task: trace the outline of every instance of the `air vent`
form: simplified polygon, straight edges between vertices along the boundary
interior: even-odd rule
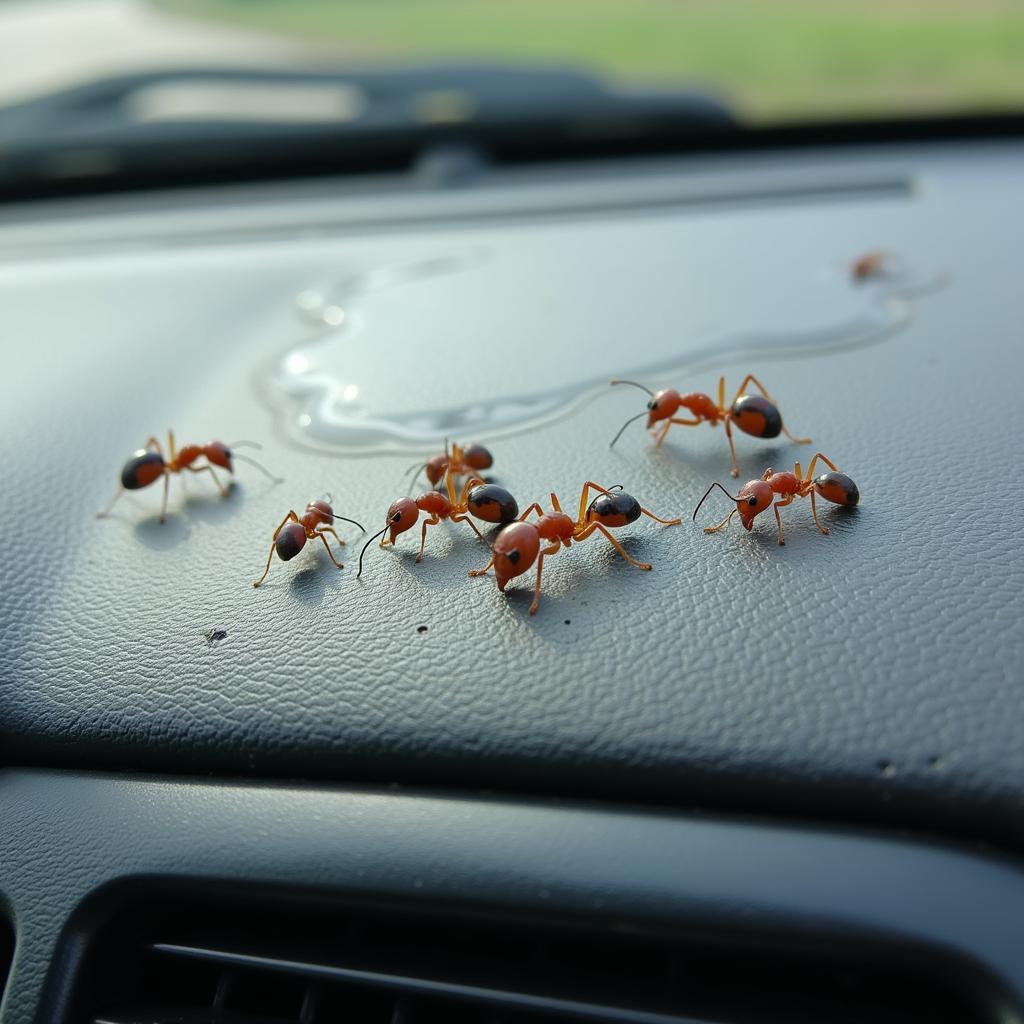
[[[131,913],[116,914],[96,937],[79,970],[66,1021],[78,1024],[547,1024],[575,1022],[764,1024],[771,1023],[965,1024],[993,1019],[956,965],[916,955],[911,950],[834,948],[824,937],[811,948],[799,948],[774,937],[654,936],[621,919],[587,927],[489,917],[313,909],[195,905],[133,905]]]

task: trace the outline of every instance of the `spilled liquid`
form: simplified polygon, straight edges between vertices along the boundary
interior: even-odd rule
[[[886,273],[861,283],[852,280],[848,259],[809,248],[804,259],[767,267],[752,254],[730,253],[728,269],[684,258],[675,275],[654,253],[611,253],[605,258],[590,245],[573,246],[560,234],[556,246],[465,247],[394,265],[359,267],[301,293],[294,301],[300,336],[265,371],[264,386],[292,438],[321,448],[351,452],[435,448],[444,437],[479,441],[556,419],[607,388],[611,377],[637,378],[653,387],[712,391],[716,381],[695,376],[744,355],[754,360],[820,354],[874,343],[896,334],[912,320],[915,302],[945,283],[938,275],[917,272],[904,257],[893,257]]]

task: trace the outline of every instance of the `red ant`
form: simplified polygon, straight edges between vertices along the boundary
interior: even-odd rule
[[[268,575],[274,551],[282,561],[288,561],[300,552],[308,539],[317,538],[321,539],[333,564],[340,570],[344,564],[335,560],[325,536],[329,532],[341,546],[346,542],[340,538],[330,524],[339,519],[354,524],[365,534],[365,529],[358,522],[334,514],[329,494],[326,499],[317,499],[308,503],[301,518],[291,509],[274,532],[270,551],[264,573],[252,586],[259,587]]]
[[[645,386],[634,381],[614,379],[612,385],[626,384],[639,388],[651,396],[646,412],[649,431],[657,422],[664,421],[663,427],[651,433],[658,439],[656,443],[659,448],[672,425],[697,426],[705,421],[714,427],[723,421],[733,463],[731,475],[737,478],[739,471],[732,435],[732,425],[752,436],[771,439],[782,433],[795,444],[808,444],[811,439],[793,437],[785,427],[776,403],[756,377],[749,374],[744,379],[727,410],[725,403],[725,376],[720,378],[717,404],[705,393],[681,394],[673,389],[664,389],[655,393]],[[609,446],[614,445],[629,424],[646,414],[641,413],[626,421]],[[673,418],[681,407],[686,409],[695,417],[691,419]],[[761,395],[744,394],[749,383],[760,389]]]
[[[452,474],[457,477],[481,472],[490,468],[493,464],[493,458],[489,450],[482,446],[474,444],[463,447],[458,444],[452,444],[450,452],[447,439],[444,453],[436,455],[423,462],[410,467],[407,473],[417,472],[412,481],[414,485],[420,471],[425,471],[431,486],[436,486],[444,477],[447,470],[451,468]]]
[[[851,277],[857,282],[861,282],[904,274],[907,270],[904,261],[892,253],[881,250],[872,250],[857,258],[850,266]]]
[[[379,543],[381,548],[394,543],[398,535],[412,528],[418,520],[421,512],[429,515],[422,525],[420,550],[415,561],[422,562],[427,529],[445,519],[455,522],[466,522],[483,541],[483,536],[469,515],[490,523],[505,524],[513,522],[518,514],[518,505],[514,497],[505,489],[493,484],[486,484],[478,477],[472,476],[464,483],[460,495],[456,495],[453,479],[453,470],[450,465],[444,473],[447,495],[435,490],[429,491],[414,500],[409,497],[399,498],[388,508],[385,528],[369,539],[362,549],[357,577],[361,575],[363,555],[373,541],[390,531],[390,536]]]
[[[538,502],[530,505],[516,523],[509,524],[499,533],[492,550],[492,557],[484,568],[469,572],[470,577],[485,575],[493,565],[499,590],[503,591],[510,580],[525,573],[536,561],[537,571],[533,600],[528,613],[535,615],[539,604],[541,581],[544,558],[556,553],[563,547],[586,540],[596,532],[603,534],[626,561],[642,570],[651,571],[651,564],[639,562],[630,556],[608,529],[630,524],[644,515],[666,525],[678,525],[681,519],[662,519],[641,506],[635,498],[621,490],[621,486],[609,490],[593,482],[586,482],[581,493],[578,516],[575,521],[562,511],[556,493],[550,493],[552,512],[546,514]],[[536,523],[524,521],[534,510],[539,517]],[[591,489],[600,492],[588,505],[588,499]],[[549,543],[541,549],[541,541]]]
[[[713,489],[718,486],[738,506],[718,525],[704,528],[704,533],[715,533],[726,527],[738,512],[744,529],[751,531],[755,517],[772,505],[777,522],[778,544],[785,545],[779,509],[792,503],[795,498],[810,496],[812,515],[815,525],[824,536],[830,531],[818,521],[816,506],[816,496],[841,506],[853,507],[859,503],[859,491],[852,479],[838,471],[834,463],[820,452],[814,455],[804,476],[799,462],[795,463],[794,472],[777,473],[771,468],[767,469],[761,478],[747,482],[733,498],[720,483],[712,483],[693,513],[694,522],[698,511]],[[814,478],[813,474],[819,459],[833,471]],[[780,500],[774,501],[774,495],[781,495]]]
[[[187,469],[191,473],[209,472],[223,497],[227,497],[229,492],[221,483],[213,467],[217,466],[233,474],[233,458],[252,464],[275,483],[283,482],[254,460],[234,452],[235,448],[245,446],[260,449],[261,445],[248,441],[237,441],[229,447],[217,440],[204,445],[187,445],[177,450],[173,432],[168,430],[169,461],[165,457],[157,437],[150,437],[143,448],[136,451],[125,464],[121,473],[121,484],[107,508],[97,514],[97,518],[106,517],[125,490],[139,490],[152,484],[162,476],[164,480],[164,490],[159,523],[165,521],[170,475]],[[192,464],[200,457],[205,457],[206,463],[197,467]]]

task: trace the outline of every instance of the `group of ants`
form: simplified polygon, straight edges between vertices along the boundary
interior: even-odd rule
[[[378,538],[383,549],[422,520],[420,549],[416,561],[422,561],[428,528],[445,521],[466,523],[487,543],[472,518],[501,526],[486,566],[468,573],[472,577],[485,575],[493,568],[499,590],[537,564],[531,615],[537,613],[544,559],[598,533],[607,539],[625,560],[642,571],[653,567],[632,558],[610,531],[646,516],[665,525],[679,525],[680,519],[663,519],[648,510],[618,485],[608,489],[589,480],[583,487],[575,520],[562,510],[555,492],[548,512],[536,501],[521,514],[510,492],[478,475],[493,466],[492,454],[481,445],[446,444],[444,452],[410,468],[409,473],[425,474],[432,488],[417,498],[401,497],[388,508],[384,528],[367,541],[360,553],[357,577],[361,576],[366,549]],[[613,380],[611,384],[633,386],[649,394],[646,409],[628,420],[611,441],[613,447],[629,424],[644,416],[659,448],[673,426],[723,425],[731,453],[733,479],[740,475],[732,434],[733,426],[749,435],[771,440],[782,433],[796,444],[810,444],[810,438],[796,438],[786,429],[776,402],[755,376],[747,375],[726,407],[725,377],[720,378],[717,402],[705,393],[662,389],[656,393],[635,381]],[[778,545],[785,543],[779,510],[798,498],[809,497],[814,524],[824,536],[830,532],[818,519],[816,498],[849,508],[859,504],[858,486],[819,451],[811,459],[805,474],[797,461],[792,472],[766,469],[760,478],[746,482],[734,496],[719,482],[712,483],[694,510],[693,519],[716,487],[736,505],[719,524],[703,528],[706,534],[725,529],[736,515],[749,532],[757,516],[772,506],[776,520]],[[120,486],[101,517],[107,515],[124,491],[144,488],[163,478],[164,486],[160,523],[165,519],[170,475],[182,472],[209,473],[223,496],[229,494],[215,470],[233,471],[233,459],[248,461],[273,480],[278,480],[257,462],[233,450],[254,442],[177,446],[169,430],[167,455],[153,436],[123,466]],[[332,563],[340,569],[326,537],[329,533],[340,546],[345,544],[332,527],[337,519],[366,530],[357,521],[335,514],[328,498],[310,501],[301,516],[290,510],[275,530],[263,574],[252,586],[259,587],[268,575],[275,552],[283,562],[294,558],[309,540],[320,538]],[[865,254],[850,265],[850,275],[856,282],[887,276],[894,268],[892,255],[878,249]],[[820,461],[830,471],[814,475]],[[760,394],[746,393],[751,384]]]
[[[479,445],[446,445],[445,451],[408,470],[426,474],[432,488],[417,498],[403,497],[390,504],[383,529],[368,540],[360,552],[358,576],[362,574],[365,550],[378,538],[383,549],[422,520],[418,563],[423,557],[428,528],[444,521],[465,522],[487,543],[473,519],[501,526],[486,566],[468,573],[472,577],[485,575],[493,568],[499,590],[537,565],[531,615],[538,611],[544,558],[600,533],[629,564],[647,571],[653,567],[632,558],[610,531],[632,523],[642,515],[666,525],[679,525],[680,519],[662,519],[617,486],[608,489],[589,480],[583,487],[575,520],[561,509],[557,496],[551,492],[548,512],[536,501],[520,514],[513,494],[479,476],[494,464],[490,451]],[[665,389],[655,392],[635,381],[613,380],[611,384],[637,387],[651,396],[644,411],[626,421],[610,444],[614,445],[629,424],[643,416],[659,447],[673,426],[723,425],[732,457],[732,477],[739,477],[732,427],[766,440],[783,434],[796,444],[810,444],[810,438],[794,438],[785,427],[776,402],[753,375],[746,376],[728,407],[725,403],[725,377],[720,378],[717,403],[708,394]],[[776,472],[770,468],[732,494],[719,482],[712,483],[693,512],[693,519],[716,486],[736,505],[718,525],[705,527],[705,533],[721,532],[737,516],[749,532],[757,516],[772,506],[776,520],[778,544],[785,544],[779,510],[798,498],[809,497],[813,521],[823,536],[830,532],[818,519],[816,498],[849,507],[857,505],[860,495],[854,482],[820,451],[812,457],[805,475],[797,461],[792,472]],[[123,466],[120,485],[103,517],[126,490],[139,490],[163,478],[164,490],[160,521],[164,522],[170,475],[185,471],[210,474],[223,496],[229,494],[216,469],[233,473],[233,459],[245,460],[271,476],[260,464],[232,450],[252,443],[188,445],[176,449],[173,432],[169,432],[167,454],[154,436]],[[301,516],[290,510],[275,530],[263,575],[252,585],[259,587],[268,575],[275,552],[283,562],[296,557],[308,540],[321,539],[334,566],[344,567],[334,556],[326,535],[343,545],[332,525],[339,519],[365,530],[358,522],[336,514],[328,498],[310,501]],[[820,461],[830,471],[814,475]],[[746,393],[750,385],[761,393]]]

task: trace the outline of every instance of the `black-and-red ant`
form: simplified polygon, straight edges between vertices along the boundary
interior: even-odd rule
[[[781,432],[795,444],[808,444],[811,439],[794,437],[784,426],[781,414],[774,400],[755,376],[748,374],[738,388],[731,404],[727,408],[725,402],[725,376],[720,378],[717,403],[705,393],[681,394],[673,389],[664,389],[655,393],[645,386],[633,381],[616,379],[611,381],[612,386],[622,384],[633,386],[647,393],[650,397],[646,410],[626,421],[612,440],[611,447],[615,444],[629,424],[646,415],[648,430],[660,422],[664,421],[659,430],[652,432],[656,438],[656,445],[660,447],[672,425],[697,426],[705,422],[713,426],[724,424],[732,459],[731,475],[735,477],[740,474],[732,435],[732,425],[752,436],[768,439],[776,438]],[[692,419],[675,418],[675,414],[682,407],[692,414]],[[762,394],[758,395],[744,393],[749,384],[755,385]]]
[[[830,531],[817,520],[816,496],[841,506],[852,507],[859,503],[859,490],[851,478],[838,471],[834,463],[820,452],[813,455],[805,477],[798,461],[793,472],[776,472],[769,467],[760,479],[748,481],[734,497],[718,482],[713,483],[696,507],[693,516],[694,522],[700,508],[716,486],[736,503],[736,508],[718,525],[704,528],[704,533],[713,533],[725,529],[737,513],[745,529],[750,531],[757,515],[772,505],[777,523],[778,545],[785,545],[779,509],[790,504],[798,497],[810,497],[812,517],[816,526],[824,536]],[[814,470],[819,459],[833,471],[814,477]]]
[[[272,559],[275,552],[282,561],[288,561],[300,552],[308,539],[320,538],[333,564],[340,570],[344,565],[335,559],[324,534],[330,533],[341,546],[346,543],[337,534],[331,524],[338,520],[352,523],[365,533],[365,529],[357,521],[335,514],[328,498],[309,501],[301,517],[291,509],[274,532],[271,547],[263,575],[252,586],[259,587],[268,575]]]
[[[213,467],[217,467],[233,473],[233,460],[237,459],[253,465],[275,483],[283,482],[254,460],[233,451],[239,447],[251,447],[259,450],[261,446],[251,441],[239,441],[229,446],[217,441],[202,445],[187,445],[177,450],[173,431],[168,430],[169,459],[165,457],[157,437],[150,437],[143,448],[136,451],[125,464],[121,473],[121,484],[107,508],[96,515],[100,518],[108,515],[116,502],[126,490],[138,490],[149,486],[162,477],[165,483],[159,522],[165,522],[170,476],[185,470],[194,473],[209,472],[222,496],[226,498],[229,492],[222,484]],[[201,466],[193,465],[199,457],[207,460]]]
[[[651,564],[639,562],[630,556],[609,530],[635,522],[642,514],[664,525],[678,525],[681,519],[662,519],[640,505],[634,497],[622,491],[621,487],[605,488],[593,482],[587,482],[582,489],[577,520],[562,511],[556,493],[550,493],[552,511],[545,513],[540,503],[530,504],[518,521],[504,527],[495,540],[491,559],[485,567],[469,572],[472,577],[485,575],[493,566],[498,587],[502,592],[510,580],[528,571],[536,561],[537,569],[533,600],[528,613],[535,615],[538,607],[544,558],[589,538],[596,532],[602,534],[629,563],[643,570],[651,570]],[[536,522],[525,521],[533,511],[539,516]],[[587,504],[592,490],[600,493]]]
[[[453,477],[460,477],[468,474],[477,475],[493,466],[493,457],[487,448],[476,444],[465,446],[452,444],[449,450],[449,442],[445,440],[445,451],[411,467],[406,473],[415,473],[410,488],[415,484],[420,471],[424,471],[433,488],[444,478],[447,469],[451,469]]]
[[[367,541],[361,552],[357,577],[361,575],[363,555],[372,542],[386,533],[391,534],[380,542],[380,548],[393,544],[398,536],[413,527],[419,519],[421,512],[429,516],[422,524],[421,543],[416,561],[420,562],[423,557],[427,528],[446,519],[452,522],[466,522],[483,541],[483,537],[470,516],[495,525],[513,522],[518,514],[518,505],[514,497],[505,489],[493,484],[487,484],[477,477],[470,477],[457,495],[455,490],[452,467],[448,466],[444,475],[447,494],[431,490],[415,499],[408,497],[398,499],[388,508],[385,527]]]

